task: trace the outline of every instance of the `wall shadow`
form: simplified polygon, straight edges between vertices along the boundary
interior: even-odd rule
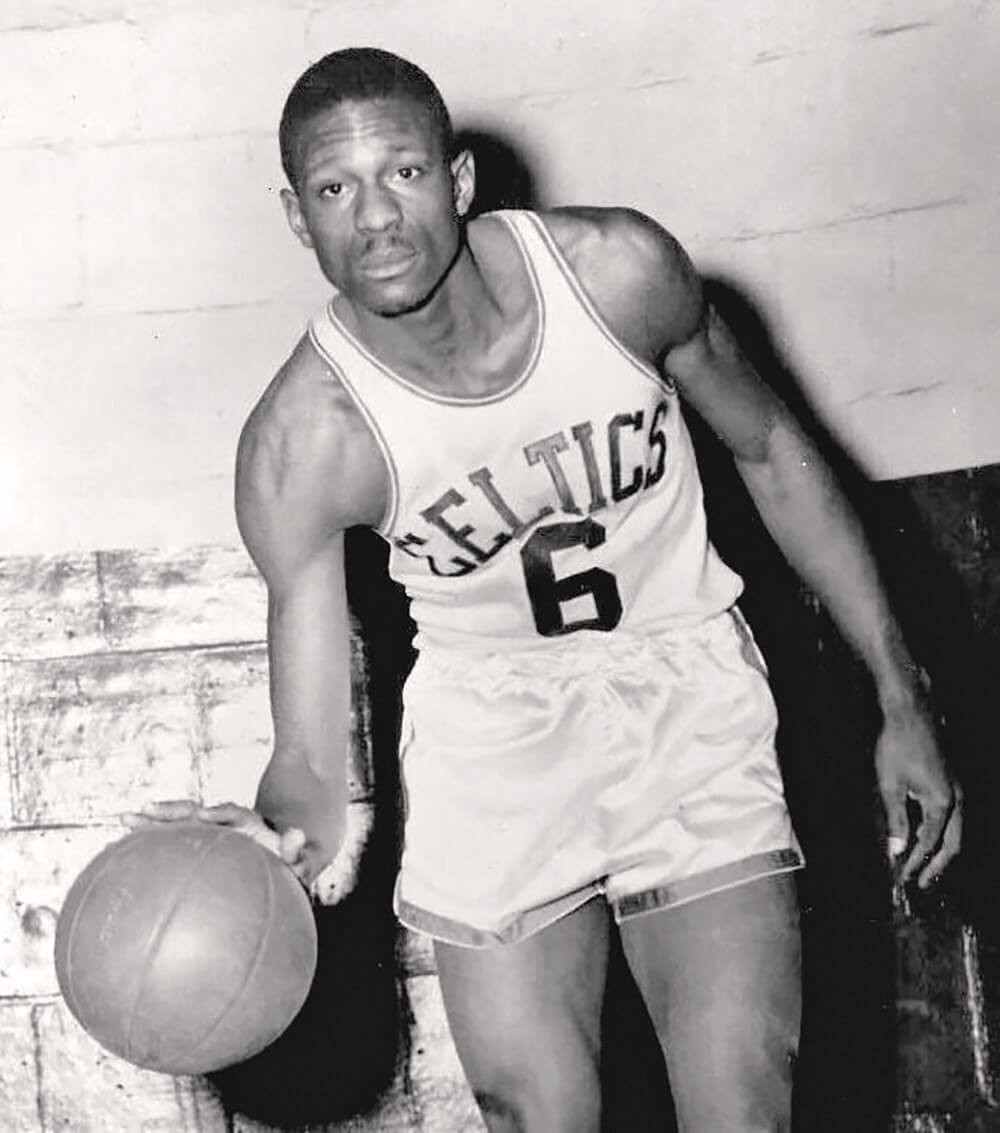
[[[1000,762],[995,758],[996,736],[1000,730],[1000,703],[994,692],[1000,667],[1000,465],[882,481],[868,480],[818,419],[795,376],[777,350],[762,317],[749,298],[730,282],[713,278],[706,283],[709,298],[732,327],[751,361],[803,422],[834,469],[862,523],[911,651],[930,676],[946,757],[966,790],[966,851],[951,868],[943,892],[965,918],[993,938],[999,925],[997,903],[989,898],[998,878],[990,828],[998,797]],[[759,635],[768,639],[772,676],[780,687],[797,688],[796,674],[784,658],[802,649],[802,635],[793,633],[794,651],[785,644],[786,612],[815,607],[765,532],[722,446],[695,420],[700,465],[705,480],[711,535],[717,546],[747,579],[746,609],[759,623]],[[867,674],[849,653],[823,612],[808,614],[806,639],[844,654],[836,663],[869,708],[858,740],[869,744],[876,716]],[[793,728],[797,700],[785,695],[787,719]]]
[[[875,705],[860,668],[767,533],[726,449],[694,414],[687,414],[704,483],[710,535],[725,560],[743,577],[746,589],[740,602],[766,657],[779,717],[778,748],[790,810],[809,865],[799,878],[803,941],[803,1029],[797,1070],[795,1127],[825,1133],[849,1129],[862,1133],[886,1131],[894,1103],[893,955],[890,930],[890,880],[882,853],[871,755],[877,721]],[[821,424],[751,301],[730,282],[714,278],[706,281],[707,296],[734,332],[749,360],[792,409],[819,445],[857,507],[863,496],[864,479]]]
[[[373,532],[355,528],[347,533],[347,571],[349,604],[366,646],[368,668],[371,741],[375,775],[375,824],[361,864],[357,889],[337,906],[315,908],[319,948],[316,974],[305,1005],[286,1032],[260,1055],[209,1077],[227,1113],[241,1115],[283,1130],[314,1128],[370,1111],[393,1085],[408,1055],[408,1012],[404,982],[396,960],[397,927],[390,903],[399,851],[398,760],[399,694],[404,674],[410,666],[412,629],[405,598],[386,573],[387,548]]]
[[[387,546],[372,532],[359,528],[348,532],[346,549],[349,604],[364,641],[367,655],[376,801],[375,827],[363,861],[358,889],[341,905],[316,910],[319,947],[317,973],[305,1007],[283,1036],[253,1059],[209,1077],[225,1109],[289,1131],[336,1121],[369,1110],[393,1083],[398,1069],[406,1063],[409,1048],[408,1009],[405,978],[396,961],[397,928],[390,904],[401,844],[400,785],[397,752],[401,711],[400,690],[414,658],[411,643],[414,630],[404,593],[387,575]],[[534,179],[515,147],[497,133],[469,127],[456,133],[456,149],[471,149],[476,160],[477,190],[472,216],[496,209],[530,207],[534,197]]]
[[[958,918],[979,928],[988,947],[996,932],[996,855],[990,849],[990,821],[998,800],[994,740],[998,725],[996,699],[986,688],[996,673],[996,614],[1000,577],[973,531],[990,527],[985,500],[977,498],[968,472],[881,483],[868,480],[821,423],[750,298],[729,280],[707,280],[707,295],[732,328],[752,363],[803,422],[832,466],[863,524],[907,641],[931,678],[946,757],[968,796],[965,850],[932,895],[909,893],[916,917],[904,921],[891,910],[891,880],[883,854],[884,823],[873,774],[872,756],[879,720],[870,677],[822,610],[786,564],[761,523],[728,455],[704,425],[689,415],[704,481],[711,536],[725,559],[744,577],[747,589],[741,603],[767,657],[780,720],[779,750],[791,811],[810,866],[801,876],[804,961],[804,1024],[797,1080],[797,1129],[885,1133],[902,1098],[927,1091],[907,1071],[929,1055],[906,1049],[897,1004],[940,998],[932,1007],[942,1015],[960,1013],[946,984],[955,977],[955,958],[937,954],[925,943],[916,987],[902,987],[903,949],[918,936],[956,942]],[[934,1101],[955,1110],[972,1103],[967,1029],[941,1058],[952,1063],[950,1080]],[[922,1044],[948,1025],[939,1018],[923,1027]],[[1000,491],[1000,473],[989,477]]]
[[[456,152],[467,149],[474,155],[476,174],[476,193],[470,217],[498,209],[516,209],[537,207],[535,179],[528,164],[517,147],[504,136],[494,130],[478,128],[473,124],[456,131],[455,144]]]
[[[792,814],[810,864],[799,880],[803,920],[805,1013],[796,1089],[796,1127],[814,1133],[887,1133],[897,1098],[895,979],[897,967],[890,894],[871,756],[878,720],[870,681],[848,647],[788,566],[764,528],[727,453],[702,422],[688,414],[705,488],[710,533],[721,554],[746,580],[742,605],[768,661],[780,717],[779,750]],[[341,906],[319,911],[320,962],[310,1000],[286,1035],[255,1059],[212,1077],[227,1109],[286,1129],[322,1124],[368,1110],[393,1081],[408,1052],[406,991],[398,968],[391,892],[400,846],[398,738],[401,686],[413,658],[407,602],[386,574],[387,549],[372,532],[356,530],[348,538],[349,599],[368,649],[377,804],[376,824],[357,892]],[[913,648],[932,676],[952,758],[971,794],[967,855],[927,905],[928,916],[950,904],[993,931],[996,856],[988,852],[997,774],[989,746],[1000,722],[984,683],[1000,657],[1000,583],[983,591],[982,570],[996,570],[1000,533],[1000,476],[989,499],[962,503],[954,485],[870,484],[822,425],[752,299],[729,279],[707,279],[708,296],[730,325],[751,361],[804,422],[837,473],[868,531]],[[675,1128],[662,1054],[617,941],[612,953],[604,1015],[605,1129],[644,1133]],[[535,204],[537,187],[527,165],[507,138],[470,127],[457,136],[477,156],[478,188],[474,213]],[[981,507],[992,543],[973,563],[959,534],[964,507]]]

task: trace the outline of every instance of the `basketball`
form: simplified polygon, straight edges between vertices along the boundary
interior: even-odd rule
[[[55,966],[61,993],[74,1017],[107,1050],[141,1067],[172,1074],[203,1074],[242,1062],[271,1044],[295,1018],[307,997],[317,963],[317,936],[310,900],[289,867],[246,835],[223,826],[180,822],[139,828],[100,852],[73,882],[58,918],[55,939]]]

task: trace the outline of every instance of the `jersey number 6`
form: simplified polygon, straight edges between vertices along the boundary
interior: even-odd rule
[[[520,551],[526,583],[526,587],[537,630],[541,635],[549,637],[565,635],[582,629],[609,631],[617,627],[622,615],[622,606],[615,578],[611,573],[596,567],[557,579],[551,558],[554,552],[577,546],[593,549],[605,542],[605,528],[592,519],[587,518],[576,522],[558,523],[539,527],[525,543]],[[590,594],[595,607],[595,616],[566,622],[563,615],[562,603]]]

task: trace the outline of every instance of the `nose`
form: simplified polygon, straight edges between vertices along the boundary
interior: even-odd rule
[[[380,232],[389,229],[401,219],[401,213],[398,202],[388,189],[376,182],[361,187],[358,193],[356,203],[356,223],[360,232]]]

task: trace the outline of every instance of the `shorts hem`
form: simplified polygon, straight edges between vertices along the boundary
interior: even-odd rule
[[[545,904],[516,915],[495,929],[481,929],[460,921],[434,913],[411,903],[400,896],[398,888],[394,900],[394,907],[397,918],[404,927],[443,943],[470,948],[493,948],[520,942],[550,926],[604,892],[602,884],[595,882]]]
[[[806,861],[798,848],[790,846],[759,853],[694,875],[665,885],[656,886],[622,896],[608,895],[609,903],[619,924],[634,917],[666,910],[761,879],[803,869]]]

